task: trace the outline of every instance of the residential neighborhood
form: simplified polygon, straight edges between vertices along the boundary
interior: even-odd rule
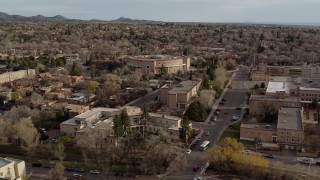
[[[18,17],[0,13],[0,179],[62,180],[79,179],[95,180],[106,179],[165,179],[170,180],[201,179],[320,179],[320,68],[318,50],[319,28],[303,26],[220,23],[181,23],[140,21],[123,18],[113,21],[65,19],[60,17]]]

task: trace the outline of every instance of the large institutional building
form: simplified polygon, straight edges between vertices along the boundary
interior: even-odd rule
[[[147,55],[143,56],[139,56],[129,57],[125,58],[125,61],[130,69],[137,69],[141,70],[142,74],[160,74],[161,72],[161,68],[164,68],[167,73],[170,74],[174,74],[178,72],[178,71],[185,72],[189,71],[190,63],[190,58],[188,57],[179,56],[159,55]]]
[[[8,72],[1,74],[0,75],[0,83],[2,83],[14,81],[20,79],[35,78],[36,74],[35,69],[26,69],[28,70],[23,70]]]
[[[5,157],[7,158],[4,158],[0,157],[0,179],[9,180],[20,180],[25,179],[26,173],[25,161],[11,158]]]
[[[278,118],[276,124],[242,124],[240,128],[240,139],[252,141],[260,141],[264,143],[276,143],[279,147],[286,149],[295,150],[303,145],[304,137],[304,130],[302,122],[303,116],[303,112],[301,108],[295,107],[283,107],[278,110]]]

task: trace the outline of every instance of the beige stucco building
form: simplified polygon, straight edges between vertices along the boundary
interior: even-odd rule
[[[11,158],[5,157],[7,158],[1,158],[0,156],[0,179],[9,180],[21,180],[25,177],[26,173],[25,161]]]
[[[240,139],[252,141],[257,140],[257,139],[263,142],[276,143],[280,145],[283,149],[287,149],[294,150],[298,147],[303,145],[304,137],[304,130],[302,122],[303,116],[303,111],[301,108],[293,107],[284,107],[279,109],[277,123],[275,124],[242,124],[240,128]]]
[[[125,57],[125,62],[127,63],[128,67],[132,69],[136,69],[140,70],[143,74],[160,74],[160,70],[163,66],[168,74],[173,74],[179,72],[177,71],[185,72],[189,71],[190,63],[190,59],[189,57],[179,56],[159,55],[147,55],[143,56]]]
[[[175,86],[170,84],[167,84],[160,88],[160,99],[163,104],[167,107],[171,109],[178,110],[185,110],[194,100],[197,96],[198,95],[198,91],[201,85],[201,81],[200,80],[194,81],[189,80],[187,81],[183,81],[178,85]]]
[[[1,74],[0,75],[0,83],[2,83],[14,81],[20,79],[31,78],[35,78],[36,76],[36,74],[35,69],[26,69],[28,70],[23,70],[8,72]]]

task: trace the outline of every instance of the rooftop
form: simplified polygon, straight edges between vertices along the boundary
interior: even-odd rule
[[[303,130],[302,121],[302,110],[299,108],[288,107],[284,107],[278,110],[278,117],[277,128],[288,129]]]
[[[5,159],[7,158],[4,158],[0,157],[0,168],[5,166],[11,163],[12,162]]]
[[[285,93],[289,93],[289,83],[287,82],[276,82],[270,81],[272,82],[269,82],[266,93],[275,93],[279,91],[284,91]]]
[[[175,86],[173,86],[173,88],[169,91],[167,92],[170,94],[185,93],[187,93],[189,91],[199,83],[202,81],[193,81],[189,80],[187,81],[183,81],[179,84]]]
[[[137,56],[129,57],[129,59],[137,60],[146,61],[152,61],[167,60],[181,59],[182,58],[181,56],[177,56],[163,55],[140,55],[142,56]]]
[[[297,96],[291,96],[283,98],[281,98],[281,99],[271,95],[252,95],[251,94],[250,99],[259,100],[263,100],[278,101],[278,102],[283,101],[296,102],[300,102],[299,99],[299,97]]]
[[[275,131],[276,129],[276,125],[272,124],[261,124],[263,123],[259,124],[246,124],[242,123],[241,126],[241,127],[245,128],[249,128],[262,130],[271,131]]]
[[[177,121],[181,120],[181,118],[176,116],[167,115],[155,113],[149,113],[150,117],[159,118],[163,118]]]

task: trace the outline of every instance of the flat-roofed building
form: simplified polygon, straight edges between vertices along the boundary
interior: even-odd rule
[[[26,173],[25,161],[11,158],[8,157],[4,158],[0,157],[0,179],[9,180],[20,180],[25,179]]]
[[[178,109],[185,110],[194,100],[198,94],[198,91],[201,85],[201,81],[200,80],[194,81],[189,80],[187,81],[183,81],[179,84],[175,86],[167,84],[160,88],[160,99],[163,104],[168,108],[177,110]]]
[[[155,113],[150,113],[151,123],[148,123],[145,128],[145,131],[151,133],[156,133],[160,131],[162,131],[167,132],[170,138],[174,140],[178,140],[180,139],[179,134],[179,130],[181,127],[181,118],[176,116],[166,115]],[[192,125],[190,122],[190,126],[192,129]]]
[[[190,59],[189,57],[179,56],[159,55],[147,55],[143,56],[125,57],[125,63],[126,61],[128,67],[132,69],[136,69],[140,70],[142,74],[160,74],[161,72],[161,68],[164,68],[167,73],[170,74],[174,74],[178,72],[178,71],[185,72],[189,71],[190,63]]]
[[[278,116],[277,120],[272,124],[242,124],[240,127],[240,139],[252,141],[258,141],[270,143],[274,143],[279,144],[280,148],[286,149],[295,150],[303,145],[304,137],[304,131],[302,122],[303,116],[303,109],[296,107],[283,107],[278,110]]]
[[[282,107],[301,107],[301,103],[298,96],[291,96],[283,98],[281,98],[281,99],[274,96],[262,95],[251,95],[249,99],[249,113],[253,115],[260,115],[263,110],[266,106],[271,105],[275,107],[275,110],[279,110]]]

